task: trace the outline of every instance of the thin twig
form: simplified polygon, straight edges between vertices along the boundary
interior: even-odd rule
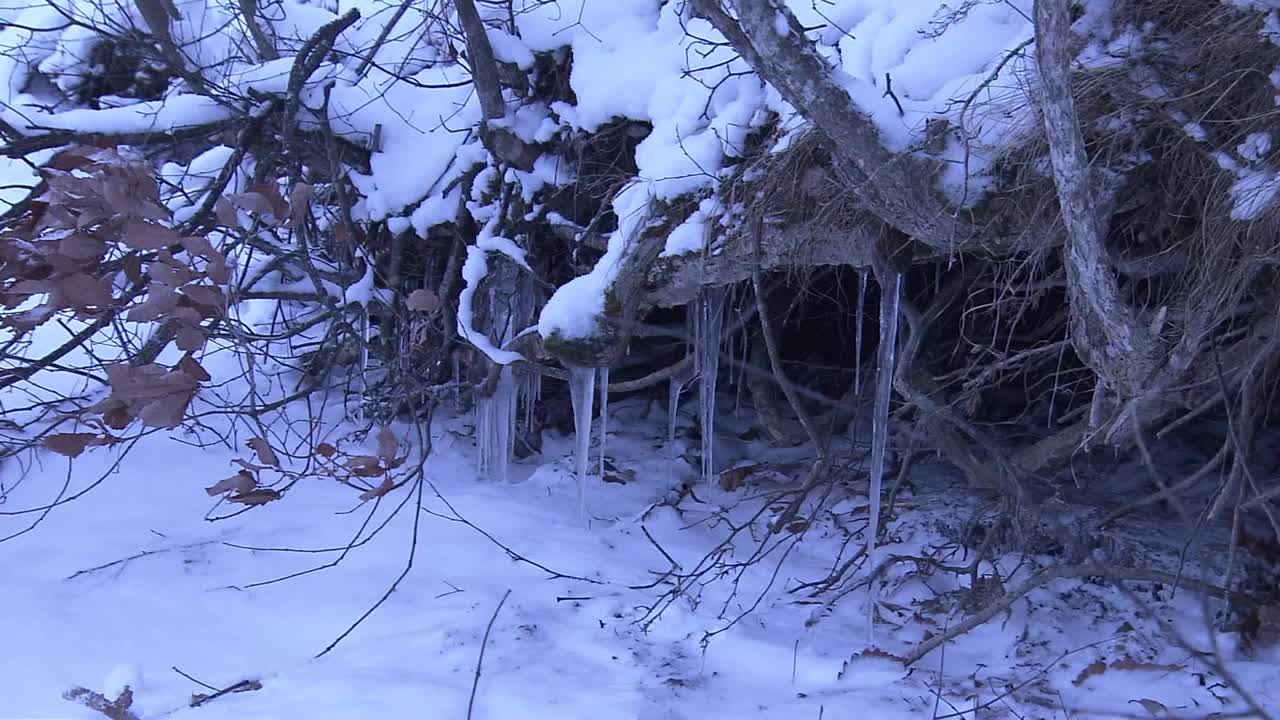
[[[475,699],[481,675],[483,661],[489,637],[493,626],[500,611],[511,593],[509,588],[501,598],[490,619],[485,630],[473,677],[473,682],[467,708],[467,720],[472,720]]]

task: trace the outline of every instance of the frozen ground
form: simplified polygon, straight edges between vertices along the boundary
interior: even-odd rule
[[[957,717],[1060,717],[1120,715],[1200,717],[1243,710],[1210,671],[1156,631],[1154,616],[1170,619],[1197,645],[1206,647],[1199,600],[1139,584],[1131,597],[1104,585],[1064,579],[1033,593],[988,624],[906,670],[895,660],[928,635],[960,622],[970,604],[960,579],[892,572],[880,586],[874,645],[868,646],[866,593],[852,590],[832,603],[788,590],[827,575],[842,544],[865,525],[866,499],[854,484],[802,534],[785,533],[775,551],[744,573],[732,595],[734,575],[690,590],[645,624],[669,583],[642,590],[670,567],[664,551],[688,571],[730,531],[712,510],[737,503],[726,515],[740,522],[761,505],[752,499],[803,468],[802,460],[746,441],[717,448],[725,460],[769,461],[735,492],[702,489],[675,508],[652,505],[695,468],[667,456],[665,411],[656,404],[613,403],[609,457],[619,482],[593,482],[589,497],[591,530],[578,523],[569,438],[549,441],[539,464],[516,463],[510,485],[475,481],[469,421],[438,420],[426,475],[459,514],[493,536],[493,542],[464,523],[425,487],[413,569],[387,601],[329,654],[315,658],[384,593],[405,565],[414,532],[411,486],[386,496],[372,525],[407,498],[406,510],[334,567],[270,584],[259,584],[332,561],[336,554],[297,551],[345,546],[364,520],[368,506],[349,514],[354,493],[330,480],[311,477],[277,501],[227,521],[206,522],[211,503],[202,488],[233,471],[231,448],[195,448],[183,434],[150,436],[91,493],[48,514],[33,531],[0,544],[0,633],[5,661],[0,676],[0,718],[101,718],[60,696],[76,684],[109,694],[131,684],[139,718],[465,718],[485,626],[508,589],[510,594],[493,623],[472,716],[479,719],[882,718]],[[15,488],[15,468],[6,467],[0,536],[25,528],[37,516],[12,514],[94,481],[111,466],[112,452],[97,450],[69,464],[51,453]],[[887,552],[917,552],[969,516],[972,506],[938,480],[904,496],[889,523]],[[1246,661],[1229,635],[1221,639],[1234,670],[1267,707],[1280,708],[1280,668],[1266,655]],[[188,708],[192,692],[208,692],[173,669],[220,689],[251,677],[263,687]],[[551,570],[583,579],[558,578],[508,555],[497,543]],[[732,559],[745,559],[756,545],[744,530]],[[1012,558],[1001,571],[1027,575]],[[725,419],[724,438],[739,429]]]

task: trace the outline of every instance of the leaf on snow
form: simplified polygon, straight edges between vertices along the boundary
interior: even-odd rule
[[[1129,702],[1140,704],[1152,717],[1165,717],[1168,713],[1168,708],[1163,704],[1151,699],[1145,698],[1134,700]]]
[[[1083,684],[1090,678],[1104,673],[1110,670],[1135,670],[1158,671],[1178,671],[1184,669],[1184,666],[1175,664],[1159,664],[1140,662],[1128,657],[1126,657],[1108,664],[1103,660],[1096,660],[1085,667],[1073,681],[1073,685],[1079,686]]]

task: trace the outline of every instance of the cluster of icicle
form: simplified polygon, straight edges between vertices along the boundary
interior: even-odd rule
[[[708,288],[701,293],[688,315],[693,361],[688,368],[670,379],[668,411],[668,452],[676,452],[676,427],[681,394],[692,381],[698,381],[698,419],[701,431],[701,478],[705,485],[716,481],[715,447],[716,395],[724,321],[729,296],[724,288]],[[506,481],[520,408],[524,410],[521,421],[528,431],[534,427],[533,409],[541,394],[540,375],[535,372],[521,373],[518,380],[509,366],[502,369],[493,394],[476,399],[476,429],[480,475],[486,479]],[[894,373],[902,276],[890,271],[885,279],[880,306],[880,336],[872,427],[870,470],[870,521],[867,550],[874,549],[878,527],[888,436],[888,420]],[[599,456],[596,470],[602,478],[605,473],[605,450],[608,433],[608,397],[609,369],[567,366],[575,433],[575,468],[578,508],[582,522],[587,522],[587,484],[591,469],[592,424],[597,384],[599,388]],[[861,358],[867,282],[867,272],[861,272],[857,294],[856,355]],[[855,392],[861,392],[860,364],[855,373]],[[528,313],[533,308],[519,308],[516,314]],[[740,364],[745,368],[745,356]]]

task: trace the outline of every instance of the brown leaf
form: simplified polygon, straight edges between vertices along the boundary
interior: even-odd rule
[[[1161,703],[1151,699],[1144,698],[1129,702],[1140,704],[1152,717],[1162,717],[1168,715],[1168,708]]]
[[[1129,657],[1125,657],[1107,664],[1104,660],[1097,660],[1085,667],[1073,681],[1073,685],[1080,686],[1091,677],[1103,674],[1109,670],[1132,670],[1165,672],[1182,670],[1185,666],[1173,664],[1156,664],[1137,661]]]
[[[104,424],[113,429],[118,430],[123,429],[129,425],[133,418],[127,406],[122,404],[111,408],[103,412],[102,417]]]
[[[247,441],[246,445],[255,452],[260,462],[270,466],[279,467],[280,464],[278,458],[268,440],[264,438],[256,437]]]
[[[126,319],[133,322],[148,322],[156,320],[167,315],[173,311],[177,304],[179,296],[174,289],[166,285],[153,283],[149,286],[147,295],[143,302],[131,306],[126,314]]]
[[[337,450],[334,446],[326,442],[321,442],[315,447],[315,452],[322,457],[329,458],[336,454]]]
[[[205,332],[200,327],[196,326],[184,325],[176,331],[175,339],[177,347],[182,350],[188,352],[193,352],[203,347],[207,339]]]
[[[237,228],[239,224],[238,216],[234,205],[225,197],[219,197],[215,202],[214,207],[215,215],[220,224],[232,228]]]
[[[395,460],[399,444],[397,439],[394,433],[389,426],[383,426],[380,430],[377,437],[378,445],[378,455],[385,463],[389,465]]]
[[[195,273],[188,268],[175,264],[171,261],[152,262],[149,269],[153,282],[174,288],[180,286],[196,277]]]
[[[733,491],[743,486],[750,475],[755,471],[758,466],[751,465],[732,468],[726,470],[720,473],[718,482],[721,488],[726,491]]]
[[[180,360],[177,367],[198,382],[205,382],[211,379],[210,374],[194,358],[189,351]]]
[[[346,467],[351,470],[354,475],[361,477],[377,477],[385,474],[386,470],[379,464],[379,458],[372,456],[355,456],[348,459],[346,463]]]
[[[407,308],[414,311],[421,312],[432,313],[438,310],[441,304],[438,296],[430,290],[426,289],[417,289],[407,296],[405,302]]]
[[[136,255],[131,253],[123,258],[123,268],[127,279],[132,283],[140,283],[143,277],[142,266],[142,260]]]
[[[228,501],[249,506],[260,506],[278,499],[282,496],[278,491],[268,488],[259,488],[247,492],[235,494],[227,498]]]
[[[252,474],[242,469],[234,475],[220,481],[209,487],[205,488],[209,496],[221,495],[229,492],[242,496],[252,491],[257,487],[257,483]]]
[[[77,261],[99,260],[107,249],[105,243],[95,238],[81,234],[74,234],[64,238],[58,242],[58,252]]]
[[[202,236],[185,236],[180,239],[181,244],[190,254],[201,257],[209,258],[217,252],[206,237]]]
[[[1107,664],[1101,660],[1096,660],[1085,667],[1073,681],[1073,685],[1080,686],[1091,677],[1105,673],[1107,669]]]
[[[156,250],[180,244],[181,236],[174,230],[159,224],[147,222],[134,218],[127,221],[123,230],[121,239],[128,248],[136,250]]]
[[[182,287],[182,293],[196,303],[205,307],[221,309],[226,301],[221,290],[217,287],[205,285],[186,285]]]
[[[111,297],[109,279],[99,279],[83,273],[77,273],[60,279],[55,283],[54,287],[64,301],[73,307],[103,309],[110,305]]]
[[[290,213],[290,206],[280,192],[278,183],[270,180],[253,186],[250,190],[259,194],[269,202],[269,211],[278,220],[282,221],[288,218]]]
[[[172,394],[148,403],[139,410],[137,417],[147,426],[171,429],[180,425],[195,393],[194,389],[186,392],[176,391]]]
[[[20,312],[5,315],[2,320],[3,325],[13,328],[20,332],[28,331],[41,325],[52,317],[57,311],[57,306],[51,303],[45,303],[35,308]]]
[[[109,444],[112,439],[108,437],[104,438],[92,433],[60,433],[46,437],[45,442],[46,448],[61,455],[72,458],[78,457],[88,447]]]
[[[206,276],[217,285],[226,285],[230,280],[230,270],[225,257],[220,253],[215,252],[210,258],[205,270]]]
[[[242,193],[236,193],[226,196],[226,200],[234,207],[249,213],[263,215],[270,214],[273,210],[271,202],[263,195],[257,192],[246,192]]]
[[[364,501],[382,497],[395,488],[395,485],[390,478],[384,478],[378,486],[364,492],[359,495],[359,500]]]
[[[298,182],[291,188],[289,201],[290,209],[289,221],[291,226],[296,226],[300,223],[304,223],[311,215],[311,205],[314,189],[311,184]]]

